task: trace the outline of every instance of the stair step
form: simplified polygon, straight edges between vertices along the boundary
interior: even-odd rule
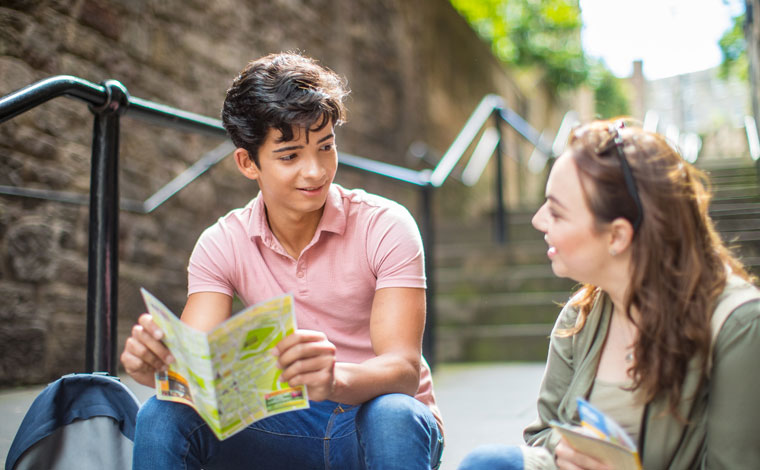
[[[438,244],[435,248],[434,253],[436,264],[439,268],[454,267],[461,267],[465,269],[473,269],[483,266],[502,266],[524,264],[539,264],[547,261],[546,255],[547,247],[542,234],[537,234],[536,239],[509,243],[503,246],[499,246],[492,243],[480,243],[474,244],[465,242],[445,244]]]
[[[551,266],[547,259],[543,264],[538,265],[528,264],[521,264],[478,266],[471,265],[460,267],[454,266],[437,269],[436,274],[436,286],[439,294],[451,294],[464,296],[470,293],[479,293],[540,291],[545,289],[560,290],[571,287],[575,283],[558,277],[552,272]]]
[[[730,200],[711,204],[709,211],[711,218],[716,219],[727,217],[732,217],[736,216],[743,217],[756,217],[760,216],[760,202],[740,202],[742,201],[734,202]]]
[[[716,228],[719,232],[741,232],[752,233],[760,230],[760,221],[757,217],[745,216],[738,215],[740,216],[727,217],[719,218],[714,220]]]
[[[436,224],[436,244],[440,245],[457,244],[465,243],[469,244],[476,243],[482,243],[491,244],[495,242],[496,226],[495,222],[488,217],[481,220],[469,221],[449,221]],[[530,240],[543,236],[530,223],[535,212],[511,212],[505,215],[505,238],[511,242]]]
[[[727,173],[749,171],[754,171],[754,162],[748,158],[733,158],[729,159],[715,158],[700,158],[695,165],[702,170],[711,173],[723,174]]]
[[[473,324],[490,325],[497,325],[509,323],[522,324],[537,323],[553,323],[561,308],[561,304],[568,300],[570,293],[569,289],[564,291],[548,292],[521,292],[479,293],[466,297],[445,294],[437,296],[436,303],[437,325],[469,325]]]
[[[724,199],[745,198],[750,201],[758,202],[758,185],[750,184],[748,185],[739,185],[724,187],[718,187],[713,189],[714,198],[718,200]]]
[[[437,329],[438,338],[436,348],[437,359],[443,362],[466,361],[470,362],[485,361],[502,361],[506,359],[512,361],[538,361],[542,362],[546,360],[552,324],[529,324],[519,325],[449,327],[441,327]]]

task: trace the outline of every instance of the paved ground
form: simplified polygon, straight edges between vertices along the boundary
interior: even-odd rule
[[[438,367],[434,375],[437,399],[445,421],[447,446],[444,455],[442,470],[455,470],[457,465],[468,451],[480,444],[498,442],[518,445],[521,441],[522,428],[533,418],[535,411],[535,400],[543,369],[543,363],[497,363],[493,364],[445,364]],[[11,390],[0,390],[0,447],[0,454],[4,465],[8,450],[20,423],[29,406],[43,387],[30,387]],[[128,377],[121,378],[143,402],[153,390],[135,383]]]

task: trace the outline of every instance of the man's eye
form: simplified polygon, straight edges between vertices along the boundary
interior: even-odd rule
[[[288,161],[292,160],[297,156],[294,154],[289,154],[291,155],[286,155],[279,158],[279,160],[284,161]]]
[[[334,143],[330,143],[322,146],[322,150],[325,151],[329,151],[333,149],[334,149],[335,146]]]

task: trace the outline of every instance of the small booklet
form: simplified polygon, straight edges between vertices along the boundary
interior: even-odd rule
[[[555,422],[549,424],[564,437],[573,448],[619,470],[638,470],[642,469],[636,445],[619,424],[593,406],[581,397],[577,398],[578,410],[581,421],[581,427]]]
[[[154,321],[164,332],[164,343],[175,358],[168,371],[156,374],[156,394],[158,399],[184,403],[194,408],[220,440],[230,437],[255,421],[280,413],[309,407],[306,386],[291,387],[280,379],[281,370],[276,366],[277,359],[269,352],[283,337],[295,331],[296,325],[292,295],[282,295],[244,309],[207,333],[196,330],[182,322],[162,303],[145,289],[140,289],[146,306]]]

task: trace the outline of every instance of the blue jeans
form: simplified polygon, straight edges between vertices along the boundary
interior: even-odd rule
[[[434,469],[438,467],[443,447],[440,431],[430,409],[414,398],[403,394],[391,394],[380,396],[361,405],[348,406],[329,401],[311,402],[309,409],[283,413],[257,422],[226,440],[219,441],[190,406],[150,398],[141,408],[138,415],[134,446],[133,469],[249,469],[254,470],[297,469]]]
[[[523,459],[522,452],[518,446],[513,446],[495,444],[478,447],[467,455],[463,460],[457,470],[523,470]]]

